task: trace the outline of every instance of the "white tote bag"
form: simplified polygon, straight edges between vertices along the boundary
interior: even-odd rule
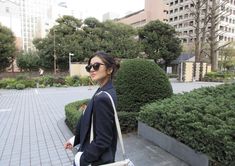
[[[124,146],[122,136],[120,125],[116,109],[114,102],[111,96],[108,92],[104,91],[99,92],[101,93],[103,92],[107,94],[111,101],[113,107],[115,119],[116,129],[117,127],[118,136],[120,143],[123,155],[124,160],[120,161],[117,161],[113,163],[101,165],[102,166],[134,166],[134,164],[129,160],[131,159],[126,158]],[[93,114],[92,116],[92,121],[90,135],[90,142],[94,139],[94,135],[93,122]]]

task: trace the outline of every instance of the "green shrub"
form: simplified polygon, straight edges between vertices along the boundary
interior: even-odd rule
[[[137,120],[138,114],[137,112],[125,112],[122,111],[118,112],[118,117],[119,119],[122,132],[123,133],[127,133],[132,132],[137,130],[138,122]]]
[[[235,73],[231,72],[227,72],[228,71],[224,72],[210,72],[205,75],[203,79],[203,81],[208,81],[221,82],[234,79],[235,75]]]
[[[78,86],[80,81],[79,77],[78,76],[74,76],[70,77],[72,76],[67,76],[65,79],[65,81],[66,85],[71,86]]]
[[[82,111],[78,111],[81,107],[83,104],[87,105],[89,101],[88,99],[84,100],[78,101],[71,103],[67,104],[65,107],[66,122],[71,131],[74,133],[76,125],[82,113],[80,112]],[[118,115],[122,132],[125,133],[136,131],[137,127],[137,117],[138,113],[134,112],[118,112]]]
[[[21,80],[17,81],[17,84],[24,84],[25,86],[25,88],[32,88],[36,87],[36,85],[35,80],[32,80],[29,79],[25,80]]]
[[[54,78],[54,83],[58,84],[65,85],[65,78],[61,77],[57,77],[59,78]]]
[[[90,85],[90,81],[89,77],[81,77],[80,80],[80,85],[85,86],[86,86]]]
[[[131,111],[139,112],[140,107],[147,103],[157,100],[166,98],[172,96],[172,88],[170,83],[167,77],[162,69],[158,65],[153,62],[141,59],[136,59],[132,60],[128,60],[123,62],[117,74],[115,81],[115,86],[117,91],[118,101],[118,110],[130,112]]]
[[[54,78],[53,77],[49,75],[46,75],[42,77],[41,78],[39,81],[40,84],[44,84],[46,86],[53,86],[54,80]]]
[[[2,80],[1,81],[0,85],[1,87],[2,88],[11,89],[15,89],[17,81],[15,80],[17,79],[7,78]]]
[[[235,158],[235,88],[235,84],[225,84],[217,87],[210,87],[198,89],[188,93],[174,95],[173,97],[160,101],[148,104],[141,108],[141,112],[139,114],[139,120],[167,134],[186,144],[196,150],[205,153],[211,158],[211,162],[209,163],[220,166],[227,166],[231,165]]]
[[[16,85],[16,89],[20,90],[25,89],[25,85],[21,83],[17,83]]]
[[[76,125],[81,115],[82,115],[81,106],[85,104],[86,106],[89,101],[87,98],[86,100],[82,100],[70,103],[65,106],[65,110],[66,122],[71,131],[74,133]]]

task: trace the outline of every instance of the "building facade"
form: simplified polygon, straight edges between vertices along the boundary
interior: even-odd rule
[[[195,33],[195,26],[196,26],[194,13],[195,15],[195,8],[194,4],[192,0],[166,0],[166,4],[169,6],[168,19],[169,24],[173,26],[178,32],[179,36],[184,44],[189,46],[194,43]],[[217,28],[218,32],[219,35],[217,41],[218,39],[220,45],[227,43],[225,42],[230,42],[235,41],[235,0],[217,0],[217,4],[218,8],[217,13],[221,13],[221,15],[219,19]],[[208,7],[207,11],[206,11],[205,7],[200,8],[201,16],[200,14],[201,20],[201,24],[200,28],[202,28],[204,19],[204,16],[205,12],[207,12],[211,12],[212,2],[211,0],[208,0]],[[208,33],[210,29],[210,24],[209,22],[208,25],[206,29],[205,29]]]
[[[116,21],[126,24],[131,25],[134,27],[139,27],[143,26],[151,21],[155,20],[159,19],[158,20],[166,22],[168,21],[167,16],[168,11],[168,7],[165,2],[164,0],[145,0],[145,5],[144,9],[130,14],[122,18],[116,19]]]
[[[20,12],[20,6],[18,2],[16,1],[12,1],[0,0],[0,23],[4,26],[5,26],[12,30],[13,33],[16,38],[16,47],[19,49],[21,49],[22,45],[21,36],[21,29]]]

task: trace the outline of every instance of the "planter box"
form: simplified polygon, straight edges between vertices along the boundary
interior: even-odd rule
[[[153,128],[148,126],[145,124],[139,121],[138,124],[138,135],[139,135],[148,140],[154,143],[171,154],[184,161],[190,165],[193,166],[207,166],[209,165],[209,161],[208,157],[204,154],[199,152],[197,152],[189,147],[173,138],[168,136]]]

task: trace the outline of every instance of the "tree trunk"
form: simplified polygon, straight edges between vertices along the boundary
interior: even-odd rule
[[[200,62],[201,58],[200,57],[200,12],[201,8],[200,10],[201,6],[200,8],[201,4],[201,0],[198,0],[195,7],[196,8],[195,17],[195,24],[196,22],[195,33],[196,36],[195,41],[195,60],[196,62]]]
[[[216,20],[217,19],[216,14],[217,16],[217,4],[216,0],[212,0],[212,4],[211,17],[211,22],[210,39],[210,49],[211,65],[211,70],[213,71],[217,71],[218,69],[218,54],[217,47],[218,49],[217,34],[217,26],[218,28]]]

